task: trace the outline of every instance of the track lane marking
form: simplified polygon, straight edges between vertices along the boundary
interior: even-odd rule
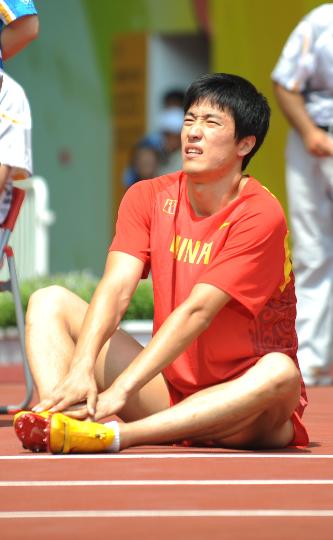
[[[197,480],[193,479],[187,480],[162,480],[76,480],[70,481],[66,480],[44,481],[0,481],[0,487],[66,487],[113,486],[204,486],[252,486],[307,485],[333,485],[333,479],[273,479],[265,480],[251,479],[229,480]]]
[[[91,511],[87,510],[81,511],[24,511],[0,512],[0,519],[36,519],[83,518],[167,518],[174,518],[188,517],[192,518],[209,517],[236,517],[240,518],[253,517],[279,517],[281,518],[286,517],[290,518],[295,517],[316,517],[321,518],[326,517],[333,518],[333,510],[300,509],[292,510],[284,510],[276,509],[266,510],[262,509],[252,510],[217,510],[213,509],[203,510],[198,509],[182,510],[133,510],[103,510]]]
[[[213,453],[198,453],[194,454],[190,453],[176,453],[136,454],[75,454],[65,455],[37,454],[31,453],[24,455],[16,456],[0,456],[0,461],[35,460],[82,459],[113,459],[115,460],[130,459],[203,459],[207,458],[212,459],[294,459],[333,459],[333,454],[266,454],[262,453],[254,454],[242,454],[234,453],[217,454]]]

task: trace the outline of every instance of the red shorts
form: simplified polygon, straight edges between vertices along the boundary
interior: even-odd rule
[[[287,447],[293,446],[294,447],[304,447],[308,446],[309,442],[309,437],[306,429],[298,413],[294,411],[291,418],[294,428],[294,436],[292,440]]]
[[[309,442],[309,437],[306,429],[298,413],[294,411],[291,417],[294,429],[294,436],[292,440],[288,445],[288,447],[304,447],[308,446]],[[178,391],[168,383],[168,387],[170,398],[170,407],[182,401],[187,397]],[[184,446],[191,446],[191,441],[184,441]],[[211,446],[211,444],[207,444],[207,446]]]

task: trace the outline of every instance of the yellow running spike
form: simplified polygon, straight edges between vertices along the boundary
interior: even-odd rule
[[[82,421],[71,418],[60,413],[56,413],[52,415],[50,422],[49,441],[49,450],[56,454],[60,453],[64,454],[71,453],[91,453],[102,452],[112,445],[115,438],[115,431],[111,428],[99,423],[94,422]]]
[[[36,413],[32,411],[22,411],[14,416],[14,426],[17,436],[21,441],[24,448],[36,452],[42,452],[49,451],[56,454],[81,453],[93,453],[102,452],[106,450],[119,451],[119,430],[117,421],[111,423],[113,427],[109,427],[103,424],[92,422],[76,420],[61,413],[50,413],[46,411],[42,413]]]

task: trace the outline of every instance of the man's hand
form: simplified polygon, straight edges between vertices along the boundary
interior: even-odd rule
[[[275,82],[273,86],[277,101],[290,124],[301,136],[306,149],[310,154],[316,157],[326,157],[333,156],[333,140],[325,131],[315,125],[312,119],[309,115],[307,111],[303,95],[299,92],[288,90],[281,85]]]
[[[119,413],[123,408],[127,402],[128,396],[123,388],[115,382],[110,388],[98,395],[96,407],[95,420],[98,421],[107,417],[111,415]]]
[[[51,412],[60,412],[67,411],[71,406],[86,402],[86,413],[83,412],[84,406],[80,414],[80,418],[85,416],[94,420],[97,400],[97,387],[93,372],[84,371],[80,368],[76,367],[71,369],[65,379],[54,388],[51,395],[32,408],[36,412],[41,412],[47,410]]]
[[[333,156],[333,141],[331,137],[329,137],[325,131],[317,127],[312,128],[314,129],[309,130],[303,138],[304,145],[309,153],[316,157],[326,157]]]

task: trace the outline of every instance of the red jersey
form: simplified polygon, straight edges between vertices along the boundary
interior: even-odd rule
[[[296,301],[287,241],[288,232],[284,213],[277,199],[255,179],[250,177],[237,198],[215,214],[207,217],[197,217],[188,200],[186,173],[180,172],[136,183],[126,193],[120,205],[115,237],[109,250],[126,252],[145,262],[145,274],[151,269],[154,293],[154,334],[174,309],[188,297],[194,285],[200,283],[211,284],[229,294],[233,298],[215,317],[210,326],[178,357],[162,372],[174,391],[183,398],[206,387],[233,379],[241,375],[252,366],[264,355],[270,352],[282,352],[293,358],[296,364],[297,338],[295,330]],[[306,402],[304,389],[298,411],[301,415]]]

